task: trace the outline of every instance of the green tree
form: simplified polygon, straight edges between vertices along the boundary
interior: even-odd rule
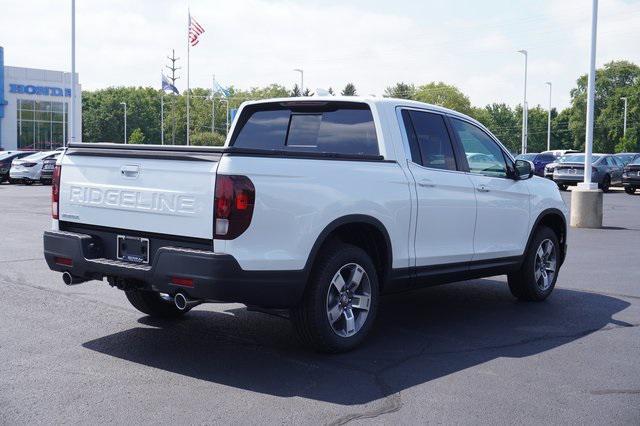
[[[457,87],[440,82],[432,82],[418,87],[414,95],[413,99],[419,101],[449,108],[465,114],[470,114],[473,112],[469,98],[460,91]]]
[[[291,90],[290,96],[293,97],[297,97],[301,96],[301,94],[300,87],[296,84],[295,84],[292,91]]]
[[[140,128],[135,128],[131,134],[128,139],[128,143],[133,144],[143,144],[145,140],[145,136],[143,132]]]
[[[384,97],[389,97],[403,99],[414,99],[416,91],[414,84],[408,84],[403,82],[399,82],[394,85],[385,89]]]
[[[347,83],[343,90],[342,89],[341,95],[346,96],[357,96],[356,88],[354,84],[352,83]]]
[[[594,125],[594,152],[613,153],[622,138],[623,128],[623,104],[619,98],[626,96],[631,100],[640,93],[640,67],[628,61],[611,61],[596,71],[595,82]],[[573,146],[577,149],[583,149],[584,145],[586,122],[586,107],[587,75],[581,75],[577,81],[577,87],[571,90],[571,110],[569,120],[569,127],[573,134]],[[628,118],[627,138],[637,140],[640,118],[640,111],[637,107],[631,108]]]
[[[333,89],[334,88],[330,87],[329,86],[328,93],[333,96],[335,94]]]
[[[192,145],[199,146],[223,146],[225,142],[225,136],[219,133],[205,132],[193,133],[190,137],[190,141]]]

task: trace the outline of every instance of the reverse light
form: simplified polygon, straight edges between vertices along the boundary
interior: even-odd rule
[[[61,165],[56,165],[53,172],[52,181],[51,206],[52,219],[59,219],[59,207],[60,185],[61,169]]]
[[[255,199],[255,187],[249,178],[245,176],[231,175],[218,175],[216,178],[214,208],[214,238],[223,239],[233,239],[239,236],[249,227],[252,218]]]

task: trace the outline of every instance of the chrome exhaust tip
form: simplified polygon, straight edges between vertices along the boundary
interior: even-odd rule
[[[187,296],[182,293],[177,293],[173,298],[176,308],[181,311],[184,311],[194,307],[202,303],[202,301],[189,299]]]
[[[63,282],[68,286],[79,284],[80,284],[87,281],[87,280],[80,277],[75,276],[68,272],[64,272],[62,276]]]

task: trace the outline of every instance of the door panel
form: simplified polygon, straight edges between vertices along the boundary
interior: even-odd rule
[[[403,115],[411,158],[408,162],[408,167],[413,177],[417,199],[416,229],[414,246],[417,267],[470,261],[473,256],[473,238],[476,215],[476,198],[473,185],[467,174],[458,170],[457,164],[451,139],[444,117],[440,114],[415,110],[404,110]]]
[[[451,117],[451,124],[465,154],[469,167],[469,177],[475,187],[477,203],[477,214],[474,238],[474,253],[473,260],[486,260],[519,255],[523,253],[527,238],[530,210],[530,195],[526,182],[512,179],[509,170],[514,167],[511,161],[496,141],[483,130],[471,123]]]
[[[409,162],[409,168],[415,180],[418,203],[415,245],[416,261],[416,267],[470,261],[473,256],[473,238],[476,219],[476,198],[473,185],[467,174],[458,172],[434,170]]]

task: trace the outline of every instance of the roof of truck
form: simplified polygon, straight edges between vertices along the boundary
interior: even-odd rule
[[[460,117],[475,123],[487,130],[484,125],[468,115],[440,106],[412,100],[377,96],[372,95],[370,96],[330,96],[289,97],[281,98],[274,98],[251,101],[245,101],[241,106],[265,103],[284,102],[308,102],[321,101],[356,102],[380,105],[385,105],[411,107],[430,110]]]

